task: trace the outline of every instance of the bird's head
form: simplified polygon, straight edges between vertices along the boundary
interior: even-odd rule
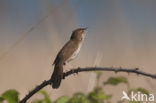
[[[79,28],[73,31],[70,39],[72,40],[76,40],[81,41],[85,38],[87,31],[86,32],[87,28]]]

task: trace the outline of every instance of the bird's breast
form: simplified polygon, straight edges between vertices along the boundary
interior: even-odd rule
[[[77,48],[69,59],[68,61],[70,61],[74,59],[78,54],[80,51],[82,44],[83,43],[79,43]]]
[[[82,44],[83,43],[80,43],[77,49],[74,53],[75,57],[77,56],[80,51]]]

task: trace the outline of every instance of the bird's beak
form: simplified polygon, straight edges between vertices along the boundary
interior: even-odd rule
[[[84,37],[82,38],[86,38],[86,35],[88,31],[87,32],[88,27],[84,28],[83,27],[84,33]]]

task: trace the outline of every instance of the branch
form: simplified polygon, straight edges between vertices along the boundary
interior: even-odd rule
[[[65,73],[64,74],[62,79],[66,79],[64,78],[72,74],[76,73],[79,74],[77,73],[82,72],[97,71],[111,71],[116,73],[120,72],[133,73],[135,74],[144,76],[149,77],[155,79],[156,79],[156,74],[145,73],[145,72],[139,70],[139,68],[130,69],[118,68],[114,68],[110,67],[112,68],[97,67],[90,67],[86,68],[81,68],[73,69]],[[21,103],[26,103],[28,99],[34,95],[36,93],[43,88],[48,85],[51,85],[51,79],[50,79],[46,81],[43,81],[40,85],[36,86],[36,88],[29,92],[20,102]]]

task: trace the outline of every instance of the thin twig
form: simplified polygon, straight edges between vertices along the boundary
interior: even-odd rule
[[[116,73],[120,72],[133,73],[135,74],[144,76],[149,77],[155,79],[156,79],[156,74],[145,73],[145,72],[139,70],[139,68],[130,69],[118,68],[114,68],[110,67],[112,68],[106,67],[107,68],[103,67],[90,67],[86,68],[79,68],[71,70],[65,73],[64,74],[63,78],[61,79],[66,79],[64,78],[75,73],[83,72],[96,71],[111,71]],[[21,103],[26,103],[28,99],[34,95],[36,93],[43,88],[48,85],[51,85],[51,79],[48,80],[43,82],[27,94],[20,102]]]

